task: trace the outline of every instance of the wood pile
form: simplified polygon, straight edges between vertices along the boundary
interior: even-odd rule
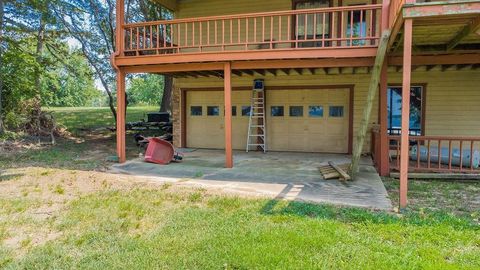
[[[342,164],[338,165],[333,162],[328,162],[328,165],[324,165],[319,168],[322,175],[325,180],[338,179],[343,181],[350,180],[352,180],[350,176],[347,172],[350,165],[351,164]]]

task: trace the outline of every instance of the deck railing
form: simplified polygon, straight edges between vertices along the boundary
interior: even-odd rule
[[[479,165],[480,159],[480,137],[466,137],[444,136],[409,136],[409,171],[424,172],[437,172],[460,173],[480,173]],[[388,139],[390,147],[389,156],[391,162],[390,167],[393,170],[399,170],[400,164],[400,136],[389,136]]]
[[[330,48],[377,47],[380,35],[381,4],[369,5],[323,8],[247,14],[172,20],[125,24],[123,30],[124,51],[122,55],[127,56],[174,54],[232,51],[284,50],[297,50],[311,48]]]

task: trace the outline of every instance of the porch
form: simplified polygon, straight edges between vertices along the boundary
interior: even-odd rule
[[[151,177],[163,181],[208,188],[218,189],[225,192],[255,196],[260,196],[281,199],[328,203],[339,205],[356,206],[374,209],[391,210],[392,205],[385,188],[369,157],[362,158],[360,172],[356,181],[323,180],[318,167],[332,160],[338,164],[349,163],[351,159],[349,155],[334,154],[283,152],[267,152],[269,153],[234,151],[236,166],[230,169],[224,168],[224,154],[223,150],[187,149],[183,148],[178,150],[184,153],[184,160],[180,163],[172,163],[168,165],[159,165],[144,162],[141,158],[129,161],[123,164],[117,164],[113,166],[112,171],[118,173]]]

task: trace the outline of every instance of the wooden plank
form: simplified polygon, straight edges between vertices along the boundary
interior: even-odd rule
[[[342,168],[338,166],[333,162],[328,162],[330,166],[334,168],[340,175],[343,181],[344,180],[349,180],[351,179],[350,175],[347,174]]]
[[[382,34],[372,74],[363,115],[359,130],[358,129],[357,141],[353,152],[351,168],[351,173],[354,179],[355,175],[358,171],[360,159],[362,152],[369,124],[374,100],[379,86],[381,70],[384,64],[385,57],[389,40],[390,34],[390,30],[385,30]]]
[[[404,7],[403,12],[403,19],[412,18],[436,17],[439,16],[444,17],[461,15],[465,15],[476,14],[480,13],[480,2],[476,1],[472,2],[472,1],[451,1],[446,2],[435,2],[419,4],[412,5]]]

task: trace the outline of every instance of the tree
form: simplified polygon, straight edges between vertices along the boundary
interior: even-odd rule
[[[153,74],[142,74],[135,76],[129,81],[128,94],[130,104],[155,105],[159,105],[161,102],[161,97],[163,94],[164,77]]]

